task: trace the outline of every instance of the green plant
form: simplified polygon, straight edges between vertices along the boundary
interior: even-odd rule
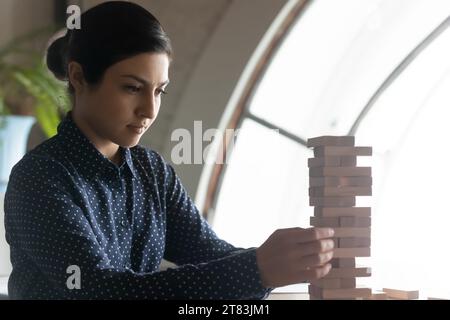
[[[59,81],[50,74],[45,64],[43,51],[31,46],[32,42],[43,38],[47,39],[55,31],[55,27],[42,29],[14,40],[4,47],[0,49],[0,115],[18,114],[27,115],[34,115],[46,136],[50,137],[56,134],[58,125],[63,115],[68,111],[70,104],[65,84]]]

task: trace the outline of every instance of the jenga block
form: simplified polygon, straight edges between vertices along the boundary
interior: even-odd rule
[[[310,225],[316,227],[339,227],[340,225],[339,217],[324,218],[314,217],[310,217]]]
[[[308,139],[307,142],[307,146],[309,147],[330,146],[354,146],[355,144],[355,137],[353,136],[319,136],[321,137],[316,137]]]
[[[359,248],[370,247],[371,245],[371,239],[369,238],[355,237],[357,238],[351,237],[353,238],[339,238],[338,240],[337,247],[342,248]],[[336,239],[335,241],[335,246],[336,244]]]
[[[355,258],[332,258],[330,262],[332,266],[332,268],[330,271],[330,272],[335,268],[355,268],[356,264],[356,262]]]
[[[323,278],[319,279],[313,280],[310,283],[315,286],[319,288],[330,289],[351,288],[356,288],[356,279],[354,278]]]
[[[369,187],[309,187],[309,196],[315,197],[332,196],[368,196],[372,195],[372,189],[369,185]]]
[[[388,288],[383,288],[383,290],[382,291],[386,293],[388,297],[389,298],[405,300],[409,300],[418,299],[419,297],[419,291],[417,290],[403,290]]]
[[[370,237],[370,228],[334,228],[334,237],[336,238],[355,237],[359,237],[366,238]]]
[[[342,258],[361,257],[369,257],[370,255],[370,248],[334,248],[333,253],[333,257],[338,258]]]
[[[357,159],[356,156],[346,156],[342,157],[336,156],[332,156],[328,157],[314,158],[309,158],[308,161],[308,167],[312,168],[313,167],[355,167],[357,163]]]
[[[386,293],[381,291],[374,291],[368,299],[371,300],[388,300],[388,297]]]
[[[325,177],[309,177],[309,187],[343,187],[347,186],[362,187],[367,187],[372,186],[372,177],[368,176],[348,177],[339,177],[329,176]]]
[[[328,289],[335,288],[341,288],[341,279],[335,278],[330,278],[326,279],[322,278],[320,279],[318,279],[310,281],[311,284],[319,288],[330,288]]]
[[[357,165],[357,157],[355,156],[343,156],[338,158],[340,158],[340,166],[345,167],[356,167]]]
[[[343,278],[341,279],[340,280],[340,288],[355,288],[357,287],[356,282],[356,278]]]
[[[324,299],[337,299],[356,298],[360,297],[361,298],[367,298],[371,296],[371,289],[362,287],[355,288],[341,289],[329,289],[319,288],[313,285],[309,285],[309,293],[319,298]]]
[[[310,225],[317,227],[358,227],[356,228],[363,227],[370,227],[370,221],[371,221],[370,217],[317,217],[313,216],[315,217],[310,217]]]
[[[340,217],[339,219],[339,223],[341,227],[370,227],[371,225],[371,218],[369,217]]]
[[[322,167],[337,167],[341,166],[339,157],[323,157],[321,158],[309,158],[308,161],[308,166],[309,168]]]
[[[314,148],[314,157],[337,156],[372,156],[372,147],[348,147],[342,146],[344,147],[338,146],[320,146]]]
[[[314,167],[309,169],[309,177],[326,177],[330,176],[339,177],[355,177],[366,176],[370,177],[372,173],[371,171],[371,167]]]
[[[310,206],[314,206],[335,207],[351,207],[355,205],[356,201],[355,202],[355,197],[310,197]]]
[[[332,267],[329,272],[324,278],[346,278],[363,277],[367,277],[371,276],[371,269],[369,268],[364,267],[356,268],[352,267],[346,268]]]
[[[339,217],[343,216],[348,217],[346,216],[357,217],[371,217],[371,207],[347,207],[349,208],[341,207],[324,207],[316,206],[314,209],[314,215],[317,217]]]

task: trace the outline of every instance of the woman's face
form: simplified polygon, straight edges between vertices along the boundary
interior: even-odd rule
[[[91,140],[98,147],[112,142],[123,147],[132,147],[138,144],[141,137],[156,119],[161,103],[161,98],[169,81],[168,74],[170,61],[167,55],[163,53],[143,53],[121,61],[113,65],[107,69],[101,82],[94,87],[83,85],[81,90],[76,90],[76,105],[73,112],[74,118],[80,120],[78,124]]]

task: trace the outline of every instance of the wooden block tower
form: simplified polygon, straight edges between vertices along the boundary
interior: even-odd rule
[[[356,257],[366,257],[370,256],[371,207],[355,207],[355,196],[372,196],[372,184],[371,167],[357,167],[357,156],[372,156],[372,147],[356,147],[354,136],[322,136],[308,139],[307,144],[314,150],[314,158],[307,159],[310,174],[309,189],[310,205],[314,207],[314,215],[311,219],[310,224],[315,227],[332,227],[335,231],[335,246],[333,259],[331,260],[332,268],[328,275],[321,279],[312,281],[308,288],[311,299],[354,299],[371,297],[372,293],[370,288],[363,288],[356,285],[356,277],[367,277],[371,275],[371,268],[355,266]]]

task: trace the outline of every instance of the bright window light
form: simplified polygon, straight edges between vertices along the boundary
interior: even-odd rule
[[[431,42],[382,93],[359,124],[355,133],[357,145],[373,145],[374,155],[369,162],[373,169],[374,186],[370,204],[372,208],[372,257],[360,261],[373,267],[373,275],[367,284],[376,289],[388,286],[402,288],[418,288],[423,295],[450,297],[450,275],[444,270],[450,263],[450,257],[446,251],[450,226],[450,215],[446,201],[450,176],[450,150],[447,146],[450,127],[450,28]],[[273,58],[258,86],[248,107],[250,113],[305,140],[310,137],[322,135],[344,135],[349,133],[359,115],[370,99],[399,64],[439,25],[450,15],[450,0],[371,0],[367,1],[353,0],[314,0],[300,17]],[[298,226],[307,227],[313,211],[308,202],[308,170],[306,160],[312,152],[300,144],[274,132],[249,118],[245,120],[221,184],[212,220],[213,226],[218,234],[238,246],[259,246],[276,228]],[[358,206],[365,202],[358,197]]]

